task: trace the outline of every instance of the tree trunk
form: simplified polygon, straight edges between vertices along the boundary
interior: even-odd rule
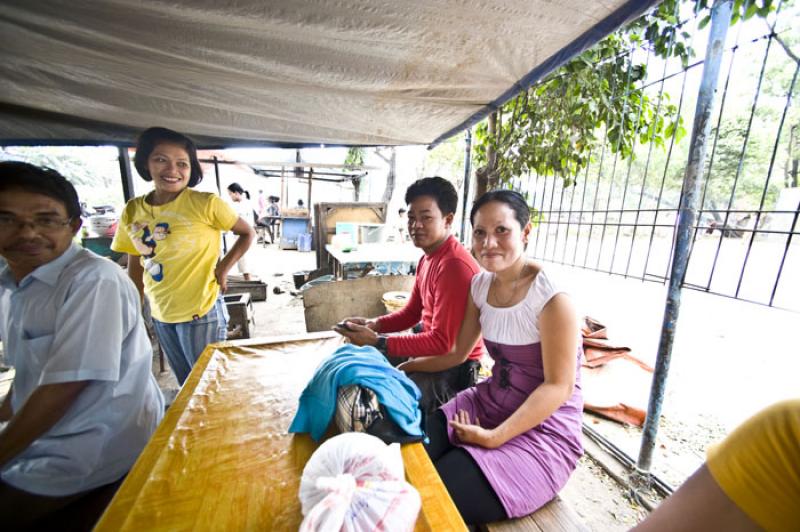
[[[375,149],[375,153],[385,162],[389,165],[389,171],[387,177],[386,185],[382,197],[382,202],[389,203],[393,195],[396,181],[396,149],[391,146],[389,158],[387,157],[380,151],[380,147]]]
[[[354,178],[353,177],[352,182],[354,189],[354,202],[359,202],[360,190],[361,178]]]
[[[382,202],[389,203],[393,195],[396,181],[396,150],[393,146],[391,149],[389,164],[389,172],[387,177],[386,186],[382,198]]]
[[[496,150],[494,146],[494,142],[489,142],[487,146],[487,164],[475,171],[476,183],[475,191],[473,200],[477,199],[488,191],[490,186],[495,180],[493,177],[496,171],[496,161],[497,157]],[[488,120],[488,137],[495,140],[497,136],[497,110],[489,115]]]

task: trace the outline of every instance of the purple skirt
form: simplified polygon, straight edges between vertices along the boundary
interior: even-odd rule
[[[583,404],[580,383],[580,351],[577,359],[575,388],[572,395],[559,409],[537,426],[513,438],[497,449],[488,449],[478,446],[460,443],[448,424],[448,433],[451,443],[465,449],[474,459],[500,499],[509,517],[519,517],[532,513],[552,499],[566,483],[583,451],[581,441],[581,429]],[[520,346],[505,345],[483,339],[488,351],[495,361],[491,377],[472,388],[463,391],[441,408],[449,420],[460,410],[466,410],[473,420],[477,417],[484,428],[494,429],[512,414],[544,380],[544,375],[540,343]]]

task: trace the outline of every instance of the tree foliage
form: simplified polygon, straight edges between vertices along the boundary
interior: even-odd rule
[[[592,48],[578,55],[532,87],[523,91],[495,112],[493,117],[479,125],[476,131],[477,195],[525,173],[560,176],[567,186],[573,184],[576,177],[588,165],[604,141],[612,152],[628,160],[634,157],[636,143],[653,145],[663,148],[672,136],[678,141],[687,134],[681,117],[665,92],[661,99],[650,98],[642,84],[648,74],[647,54],[635,53],[639,48],[649,49],[651,54],[662,59],[677,58],[686,66],[695,53],[689,45],[690,34],[683,29],[679,18],[682,6],[690,5],[705,24],[710,18],[710,0],[665,0],[653,11],[607,37]],[[734,0],[732,22],[758,15],[764,18],[773,8],[773,0]]]

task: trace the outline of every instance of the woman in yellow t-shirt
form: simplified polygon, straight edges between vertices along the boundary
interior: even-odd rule
[[[225,292],[227,272],[247,251],[255,237],[252,227],[217,195],[193,190],[203,177],[194,142],[183,134],[162,127],[152,127],[143,132],[138,139],[134,165],[144,181],[153,181],[154,189],[147,194],[130,200],[123,211],[118,229],[111,246],[115,251],[127,253],[129,275],[150,304],[157,337],[179,384],[183,383],[206,345],[226,339],[228,315],[221,295]],[[227,254],[220,261],[219,254],[222,231],[232,231],[238,238]]]
[[[719,444],[708,450],[706,463],[651,515],[637,527],[637,531],[667,531],[745,530],[800,531],[800,398],[778,403],[760,412],[746,421]]]

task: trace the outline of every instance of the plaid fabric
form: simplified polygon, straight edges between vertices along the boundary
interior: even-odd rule
[[[358,385],[342,386],[338,389],[335,422],[340,432],[365,432],[377,420],[383,417],[377,397],[371,389]]]

